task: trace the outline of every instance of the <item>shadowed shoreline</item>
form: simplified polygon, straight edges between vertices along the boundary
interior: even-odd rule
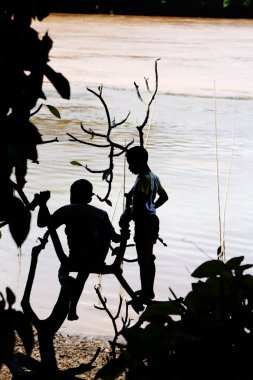
[[[54,344],[56,351],[56,356],[60,369],[64,370],[72,366],[72,365],[77,366],[83,363],[85,363],[92,359],[98,347],[100,347],[101,351],[94,364],[94,369],[78,376],[79,378],[88,380],[93,379],[97,370],[106,363],[106,356],[108,355],[110,348],[107,337],[95,336],[86,336],[57,333],[55,336]],[[8,370],[4,365],[0,371],[1,380],[11,380],[12,376]],[[31,356],[36,359],[39,359],[39,352],[38,348],[37,337],[35,337],[35,345]],[[24,352],[23,346],[17,336],[16,348],[16,352]]]

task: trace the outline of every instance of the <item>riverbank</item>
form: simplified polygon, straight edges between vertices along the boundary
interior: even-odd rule
[[[81,364],[86,364],[90,362],[95,354],[98,347],[101,350],[94,364],[94,368],[90,371],[77,376],[78,378],[88,380],[94,379],[96,372],[106,363],[106,359],[110,351],[110,345],[107,339],[103,337],[84,337],[76,335],[65,335],[58,333],[55,337],[54,343],[58,367],[63,370],[71,367],[75,367]],[[4,365],[0,371],[0,380],[11,380],[12,378],[7,368]],[[36,343],[31,356],[34,358],[39,360],[40,357],[37,343]],[[18,341],[15,349],[19,352],[23,352],[23,348]],[[118,380],[123,380],[124,376],[118,378]]]
[[[90,14],[125,15],[154,16],[185,17],[228,18],[253,18],[253,2],[245,4],[245,2],[241,1],[234,2],[230,0],[211,3],[207,1],[197,2],[193,0],[183,0],[179,1],[171,0],[163,1],[151,0],[148,2],[141,0],[136,0],[135,2],[127,1],[123,2],[119,1],[106,0],[102,1],[96,1],[88,0],[85,2],[81,0],[76,0],[73,2],[66,0],[51,0],[50,7],[50,12],[67,13]]]

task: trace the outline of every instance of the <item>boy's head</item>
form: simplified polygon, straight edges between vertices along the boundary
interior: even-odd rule
[[[146,169],[148,161],[148,153],[146,149],[140,146],[136,146],[129,149],[126,154],[127,161],[129,166],[129,170],[134,174],[139,174],[141,171]]]
[[[87,180],[83,179],[81,179],[76,181],[71,185],[70,192],[70,199],[71,203],[87,203],[91,202],[92,197],[93,193],[93,187],[91,183]]]

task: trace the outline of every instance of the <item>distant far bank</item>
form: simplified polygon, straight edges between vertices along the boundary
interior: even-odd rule
[[[226,18],[253,18],[253,0],[167,0],[137,0],[133,1],[127,0],[71,0],[51,0],[50,3],[51,12],[56,13],[69,13],[92,14],[138,15],[149,16],[164,16],[187,17],[203,17]]]

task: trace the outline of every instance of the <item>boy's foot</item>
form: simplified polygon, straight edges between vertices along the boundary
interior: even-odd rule
[[[127,305],[131,305],[135,312],[138,314],[138,313],[143,311],[144,309],[144,307],[140,299],[138,298],[140,297],[135,297],[137,298],[133,300],[133,299],[127,302]]]
[[[147,306],[151,305],[153,303],[153,299],[150,298],[140,297],[142,303]]]
[[[78,315],[74,312],[69,312],[67,319],[71,321],[78,320],[79,319]]]
[[[105,271],[103,273],[113,274],[117,275],[118,274],[122,274],[122,270],[120,266],[120,265],[114,263],[110,265],[106,265],[105,267]]]
[[[148,305],[152,304],[153,301],[151,301],[155,298],[155,294],[153,292],[150,294],[146,294],[141,290],[139,290],[135,292],[136,296],[137,296],[139,301],[143,304],[148,306]]]

